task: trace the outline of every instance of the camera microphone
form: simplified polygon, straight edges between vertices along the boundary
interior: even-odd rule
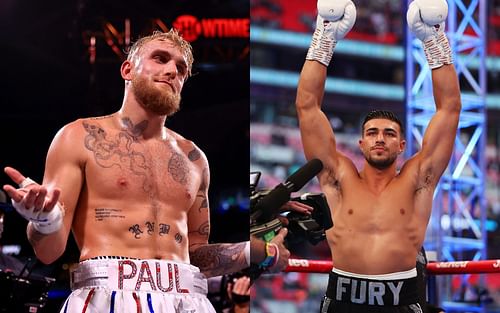
[[[323,168],[322,162],[318,159],[312,159],[287,178],[285,182],[278,185],[265,196],[256,203],[251,219],[257,222],[266,222],[272,219],[277,215],[277,211],[286,203],[290,200],[291,193],[299,190],[309,181],[315,176],[320,173]]]

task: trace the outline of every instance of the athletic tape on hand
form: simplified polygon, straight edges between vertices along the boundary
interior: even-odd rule
[[[26,177],[19,185],[20,188],[24,188],[32,184],[38,184],[30,178],[28,177]]]
[[[31,222],[34,228],[39,232],[43,234],[49,234],[55,232],[61,228],[62,224],[63,211],[60,205],[56,204],[52,210],[48,212],[41,210],[37,211],[33,211],[33,208],[27,209],[25,205],[25,195],[21,201],[17,202],[12,199],[12,204],[16,211],[27,220]]]

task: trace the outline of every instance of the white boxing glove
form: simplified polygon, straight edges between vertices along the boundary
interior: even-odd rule
[[[318,10],[318,14],[316,22],[316,29],[313,35],[310,47],[306,57],[307,60],[315,60],[326,66],[328,66],[331,60],[337,41],[345,37],[352,28],[356,19],[356,8],[353,2],[349,0],[318,0],[317,6]]]
[[[12,199],[12,204],[16,211],[27,220],[31,222],[33,227],[39,232],[43,234],[49,234],[55,232],[61,228],[63,219],[63,211],[60,205],[57,203],[51,211],[47,212],[42,210],[34,211],[33,208],[26,208],[25,201],[27,193],[20,202],[17,202]],[[28,178],[21,184],[21,189],[30,184],[34,184],[35,182]],[[25,183],[26,180],[29,183]]]
[[[448,40],[445,34],[445,22],[448,12],[448,6],[445,0],[415,0],[410,5],[407,12],[407,23],[413,34],[423,42],[424,51],[428,62],[431,69],[438,68],[445,64],[449,64],[453,63],[452,58],[451,51]]]

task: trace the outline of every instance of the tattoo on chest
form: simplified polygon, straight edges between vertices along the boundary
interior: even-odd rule
[[[121,123],[124,127],[126,132],[128,133],[135,138],[136,138],[142,135],[146,129],[148,125],[148,121],[146,120],[142,121],[134,126],[133,122],[127,117],[125,117],[121,119]]]
[[[146,221],[143,225],[135,224],[129,227],[128,231],[133,235],[135,239],[139,239],[144,238],[143,236],[144,232],[143,229],[145,230],[148,236],[153,236],[155,233],[155,222],[150,221]],[[157,232],[159,236],[165,236],[169,234],[171,226],[167,224],[163,223],[159,223]],[[178,231],[173,237],[174,241],[179,244],[183,242],[183,237]]]
[[[154,192],[151,183],[148,178],[151,176],[151,169],[143,152],[138,151],[134,149],[133,145],[138,142],[138,136],[140,136],[147,126],[147,121],[143,121],[137,125],[133,125],[129,119],[125,118],[122,121],[127,128],[121,131],[113,137],[109,136],[103,128],[97,124],[91,124],[83,121],[83,126],[87,134],[84,140],[84,144],[87,149],[92,152],[97,165],[104,168],[109,168],[116,167],[120,169],[127,169],[136,175],[142,177],[144,191],[149,193],[152,197]]]
[[[171,175],[174,180],[175,181],[183,185],[187,185],[188,181],[188,173],[189,173],[187,164],[184,156],[176,152],[172,152],[172,156],[168,162],[168,171]]]
[[[114,218],[115,219],[124,219],[125,217],[122,212],[122,209],[108,208],[96,208],[95,211],[95,220],[98,221],[103,221],[106,219]]]

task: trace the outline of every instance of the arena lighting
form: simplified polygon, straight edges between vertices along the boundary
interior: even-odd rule
[[[344,39],[342,43],[336,46],[335,53],[352,55],[369,58],[377,58],[387,60],[404,62],[404,50],[402,46],[388,45],[384,44],[370,43],[356,40]],[[311,39],[310,34],[304,34],[286,31],[270,29],[254,26],[250,26],[250,41],[253,43],[262,43],[280,46],[303,48],[305,51],[309,47]],[[500,71],[500,57],[486,57],[486,67],[492,71]],[[479,68],[479,60],[471,58],[469,67],[475,69]],[[459,55],[459,58],[466,58],[464,56]]]
[[[325,89],[326,92],[338,93],[356,96],[365,96],[396,101],[404,101],[404,89],[403,85],[385,84],[340,78],[328,77],[326,82]],[[268,69],[256,67],[250,67],[250,82],[257,84],[296,89],[299,78],[299,73],[294,72]],[[489,109],[500,109],[500,94],[489,94],[486,98],[486,104]],[[466,97],[471,95],[471,93],[463,92],[461,97]]]
[[[100,24],[100,29],[89,29],[82,32],[83,40],[87,47],[88,60],[90,64],[95,64],[98,60],[102,60],[109,57],[109,53],[97,52],[97,49],[101,49],[100,41],[104,41],[105,45],[110,48],[114,55],[121,61],[125,60],[126,56],[125,52],[132,42],[133,34],[139,34],[150,33],[155,30],[160,30],[167,33],[172,27],[178,29],[185,39],[191,42],[200,41],[200,45],[195,48],[204,51],[197,55],[203,55],[206,59],[213,56],[226,62],[233,60],[232,56],[237,55],[239,59],[243,59],[248,56],[249,51],[248,44],[248,39],[250,35],[250,23],[249,18],[200,18],[190,15],[184,15],[177,16],[172,24],[167,25],[161,18],[154,18],[148,19],[147,23],[132,23],[130,19],[126,18],[118,22],[112,22],[105,20]],[[203,61],[197,64],[210,67],[210,63],[214,62],[213,57],[209,62]],[[217,44],[213,44],[214,40],[217,40]]]

